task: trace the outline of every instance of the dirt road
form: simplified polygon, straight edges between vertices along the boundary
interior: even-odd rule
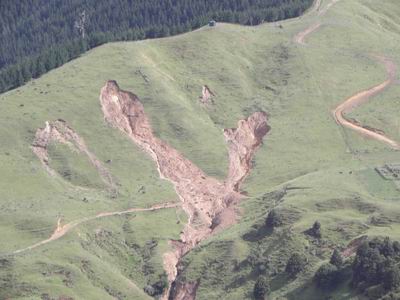
[[[360,92],[352,96],[342,103],[333,111],[334,117],[337,123],[341,125],[351,129],[359,133],[364,136],[371,138],[384,143],[395,149],[400,150],[400,144],[386,136],[379,130],[374,130],[368,127],[364,127],[353,120],[346,118],[345,114],[351,112],[355,108],[368,101],[371,97],[375,96],[383,91],[390,85],[395,81],[396,69],[394,62],[384,57],[380,57],[376,56],[377,59],[382,62],[385,66],[388,77],[385,81],[369,89]]]
[[[53,233],[49,238],[44,240],[25,248],[14,251],[12,254],[17,254],[31,250],[51,242],[57,240],[79,225],[86,222],[101,218],[132,213],[137,212],[154,211],[162,209],[175,208],[181,205],[180,203],[166,203],[162,204],[158,204],[153,206],[149,208],[132,208],[124,211],[108,212],[103,212],[98,214],[94,216],[88,217],[73,221],[64,225],[61,225],[59,220],[57,227]]]
[[[333,112],[336,122],[341,125],[356,131],[364,136],[377,140],[386,144],[395,149],[400,149],[400,144],[386,136],[381,130],[371,128],[367,126],[363,126],[354,120],[349,119],[345,117],[345,114],[350,112],[355,108],[364,103],[374,96],[381,92],[395,81],[396,67],[394,63],[385,57],[375,56],[375,58],[382,62],[385,66],[388,76],[387,80],[382,83],[367,90],[358,93],[349,98],[337,107]],[[321,27],[321,22],[317,21],[302,31],[295,35],[294,42],[301,45],[306,45],[305,39],[311,34]],[[321,2],[317,0],[315,6],[319,5],[315,10],[319,10],[318,16],[324,16],[330,8],[341,0],[331,0],[324,8],[320,9]]]
[[[319,22],[312,25],[303,31],[300,32],[294,37],[294,41],[299,44],[303,45],[307,44],[305,42],[306,37],[315,31],[320,28],[321,24]]]
[[[305,45],[306,44],[305,39],[311,34],[320,28],[322,24],[321,23],[320,21],[316,21],[318,22],[314,23],[308,27],[304,30],[295,35],[294,39],[293,37],[294,42],[301,45]],[[331,0],[325,7],[321,9],[321,1],[317,0],[314,5],[314,7],[313,11],[318,11],[318,16],[322,17],[323,16],[324,16],[333,5],[340,1],[341,0]]]

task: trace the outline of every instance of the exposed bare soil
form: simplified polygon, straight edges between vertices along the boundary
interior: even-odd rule
[[[396,64],[387,58],[379,56],[375,57],[385,65],[388,78],[384,82],[366,90],[357,93],[339,105],[333,112],[336,122],[341,125],[351,129],[366,137],[371,138],[384,143],[395,149],[400,150],[400,144],[386,136],[382,130],[376,129],[365,125],[361,125],[358,121],[350,118],[346,118],[345,114],[350,112],[357,107],[368,101],[372,97],[382,92],[396,80]]]
[[[175,281],[178,274],[178,267],[180,259],[201,241],[208,237],[214,232],[234,223],[236,218],[235,207],[242,197],[239,192],[240,185],[250,170],[252,157],[270,128],[267,124],[267,115],[262,112],[255,113],[245,120],[239,121],[237,128],[224,130],[225,138],[228,144],[230,165],[227,179],[223,182],[208,176],[204,172],[175,149],[163,141],[154,136],[148,119],[144,112],[143,106],[135,94],[121,90],[115,81],[108,81],[101,91],[100,100],[105,119],[108,123],[124,132],[150,155],[157,164],[160,177],[170,181],[173,185],[182,202],[182,206],[188,216],[188,221],[182,233],[179,241],[171,241],[175,251],[164,254],[164,264],[168,277],[170,287],[163,297],[165,299],[195,299],[198,282],[190,282],[182,283]]]
[[[71,151],[77,151],[83,153],[88,157],[90,162],[97,170],[102,180],[110,189],[114,193],[116,193],[116,189],[111,175],[109,172],[96,157],[94,154],[89,151],[84,141],[73,129],[69,127],[65,121],[61,120],[57,120],[53,122],[46,122],[45,127],[43,128],[39,128],[36,132],[35,138],[31,146],[33,151],[42,163],[46,170],[52,175],[56,175],[58,173],[49,166],[49,161],[48,148],[49,144],[55,142],[64,144],[70,147]]]
[[[358,248],[369,238],[365,235],[362,236],[357,238],[351,241],[347,247],[342,251],[341,255],[346,258],[350,257],[351,256],[356,253],[358,249]]]
[[[204,85],[202,89],[202,96],[200,98],[201,103],[205,104],[209,104],[213,103],[213,97],[215,97],[215,95],[207,85]]]
[[[153,206],[149,208],[133,208],[126,210],[122,211],[110,212],[103,212],[91,217],[87,217],[77,220],[68,223],[63,225],[61,223],[61,219],[58,220],[56,229],[50,237],[46,239],[28,247],[14,251],[12,254],[17,254],[28,251],[28,250],[32,250],[38,247],[59,239],[60,238],[79,225],[86,222],[101,218],[119,215],[122,215],[135,212],[153,211],[170,208],[175,208],[181,205],[180,203],[164,203],[162,204],[158,204]]]

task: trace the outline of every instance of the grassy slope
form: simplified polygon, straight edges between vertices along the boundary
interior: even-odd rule
[[[292,249],[313,247],[301,233],[317,219],[321,221],[327,242],[345,245],[351,238],[361,234],[383,234],[400,238],[400,227],[397,223],[389,227],[364,226],[372,212],[364,209],[372,205],[374,214],[395,216],[400,210],[397,193],[393,184],[383,181],[371,168],[388,162],[399,161],[398,154],[384,146],[337,127],[331,116],[331,110],[339,103],[356,92],[383,81],[385,76],[383,67],[369,57],[369,53],[383,53],[400,64],[398,40],[400,20],[396,0],[389,0],[378,5],[372,0],[339,1],[323,18],[323,27],[309,38],[307,47],[292,43],[292,36],[316,20],[316,16],[282,22],[283,28],[270,24],[252,27],[224,24],[172,38],[131,43],[113,43],[94,49],[82,57],[16,90],[0,95],[0,138],[0,166],[3,172],[0,182],[0,231],[5,242],[0,247],[1,254],[29,245],[50,235],[60,213],[68,221],[100,212],[147,206],[177,198],[171,186],[160,180],[153,162],[119,132],[104,123],[98,100],[100,88],[108,78],[117,80],[122,88],[135,92],[142,100],[157,135],[171,144],[211,175],[224,178],[227,168],[227,153],[222,134],[222,128],[235,126],[238,120],[259,109],[269,112],[272,131],[256,156],[254,169],[244,186],[250,197],[243,205],[243,217],[239,224],[208,241],[187,257],[189,279],[202,278],[198,299],[243,299],[249,297],[255,277],[250,266],[243,266],[233,272],[231,268],[251,254],[264,252],[266,245],[277,245],[267,250],[273,265],[283,264]],[[169,238],[177,236],[181,227],[173,210],[124,218],[114,217],[82,225],[60,240],[14,258],[1,272],[1,284],[14,283],[1,292],[0,296],[21,297],[46,293],[54,296],[69,295],[79,299],[105,299],[118,292],[131,298],[147,299],[141,288],[162,272],[161,255]],[[60,176],[51,179],[29,149],[36,128],[44,126],[45,120],[65,119],[84,139],[89,149],[103,162],[112,161],[107,166],[119,184],[120,195],[114,200],[96,184],[99,179],[94,175],[88,190],[75,186]],[[261,224],[274,199],[268,192],[278,189],[285,184],[308,188],[288,192],[280,206],[295,214],[291,233],[284,229],[273,235],[261,233],[259,244],[244,236],[254,225]],[[393,87],[353,114],[367,124],[381,128],[385,127],[392,136],[399,137],[395,105],[397,86]],[[310,299],[311,292],[317,300],[320,295],[311,288],[302,290],[312,272],[330,253],[328,248],[318,259],[309,254],[312,264],[308,273],[291,283],[279,276],[272,281],[272,298],[282,297]],[[136,244],[143,248],[152,237],[160,242],[151,256],[151,264],[156,272],[144,278],[142,252],[134,251],[126,244]],[[198,100],[204,83],[217,95],[214,106],[202,107]],[[63,281],[63,275],[48,276],[60,268],[72,272],[72,285]],[[64,160],[73,165],[74,155],[63,150]],[[75,159],[74,171],[84,170],[80,160]],[[103,236],[100,228],[109,231],[105,242],[99,240]],[[345,232],[339,233],[335,230],[338,224],[345,227]],[[223,276],[217,263],[225,261]],[[345,288],[337,292],[339,300],[346,292]],[[135,288],[127,281],[128,277],[140,287]],[[92,169],[80,175],[94,174]]]

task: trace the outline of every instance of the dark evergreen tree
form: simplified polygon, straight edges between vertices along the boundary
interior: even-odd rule
[[[393,247],[393,245],[389,238],[390,237],[386,237],[383,242],[383,243],[380,248],[380,253],[386,257],[390,257],[394,255],[395,251]]]
[[[384,275],[383,282],[385,289],[389,290],[393,290],[399,287],[400,285],[400,272],[399,267],[395,266],[391,266],[385,273]]]
[[[283,225],[283,219],[281,214],[278,210],[274,209],[272,209],[268,214],[265,223],[267,227],[274,228],[278,227]]]
[[[362,282],[365,282],[370,285],[379,283],[379,266],[383,264],[385,258],[379,253],[378,249],[371,248],[369,245],[363,245],[357,252],[357,254],[353,264],[353,281],[356,285]]]
[[[397,255],[398,254],[400,253],[400,243],[398,241],[394,241],[392,245],[393,247],[393,249]]]
[[[357,251],[353,264],[353,284],[356,286],[363,284],[367,286],[382,284],[388,289],[396,288],[398,284],[398,277],[399,271],[396,265],[399,261],[399,257],[394,245],[388,238],[382,239],[376,238],[362,244]]]
[[[337,284],[339,277],[338,272],[338,268],[330,263],[328,263],[321,266],[316,273],[314,277],[314,279],[318,287],[324,289],[328,289],[332,288]]]
[[[254,286],[253,292],[255,300],[264,300],[269,291],[269,285],[265,276],[259,276]]]
[[[340,253],[337,249],[335,249],[330,259],[330,263],[338,268],[340,268],[343,264],[343,259]]]
[[[3,91],[5,91],[6,87],[4,80],[0,77],[0,93]]]
[[[313,225],[308,231],[309,234],[314,237],[319,239],[319,237],[320,239],[322,235],[321,232],[321,225],[319,221],[315,221]]]
[[[296,277],[296,275],[304,270],[307,263],[307,260],[304,255],[303,255],[299,253],[296,253],[292,254],[287,263],[285,270],[287,274],[291,277]]]

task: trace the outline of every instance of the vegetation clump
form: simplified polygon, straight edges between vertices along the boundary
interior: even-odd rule
[[[283,221],[283,217],[281,213],[278,210],[274,209],[268,213],[265,224],[266,224],[267,227],[274,229],[274,228],[282,226],[284,222]]]
[[[304,271],[307,263],[307,259],[303,254],[297,253],[293,253],[290,257],[286,265],[285,272],[291,277],[296,277],[298,273]]]
[[[335,249],[330,259],[330,263],[338,268],[340,268],[343,264],[343,259],[340,253],[337,249]]]
[[[382,285],[387,290],[393,290],[400,286],[400,271],[397,265],[400,260],[400,252],[398,248],[398,244],[391,242],[389,238],[379,239],[381,238],[375,238],[375,239],[368,241],[361,245],[357,251],[355,259],[352,266],[353,274],[353,285],[356,287],[365,288],[378,285]]]
[[[309,235],[315,238],[320,239],[322,237],[321,230],[321,223],[319,221],[315,221],[313,225],[307,232]]]
[[[265,276],[259,276],[254,286],[253,293],[255,299],[258,300],[264,300],[270,289],[269,285]]]
[[[330,263],[326,263],[321,266],[316,273],[314,277],[314,281],[316,282],[317,286],[323,289],[329,289],[335,286],[338,280],[339,275],[338,270],[338,268],[334,265]]]

